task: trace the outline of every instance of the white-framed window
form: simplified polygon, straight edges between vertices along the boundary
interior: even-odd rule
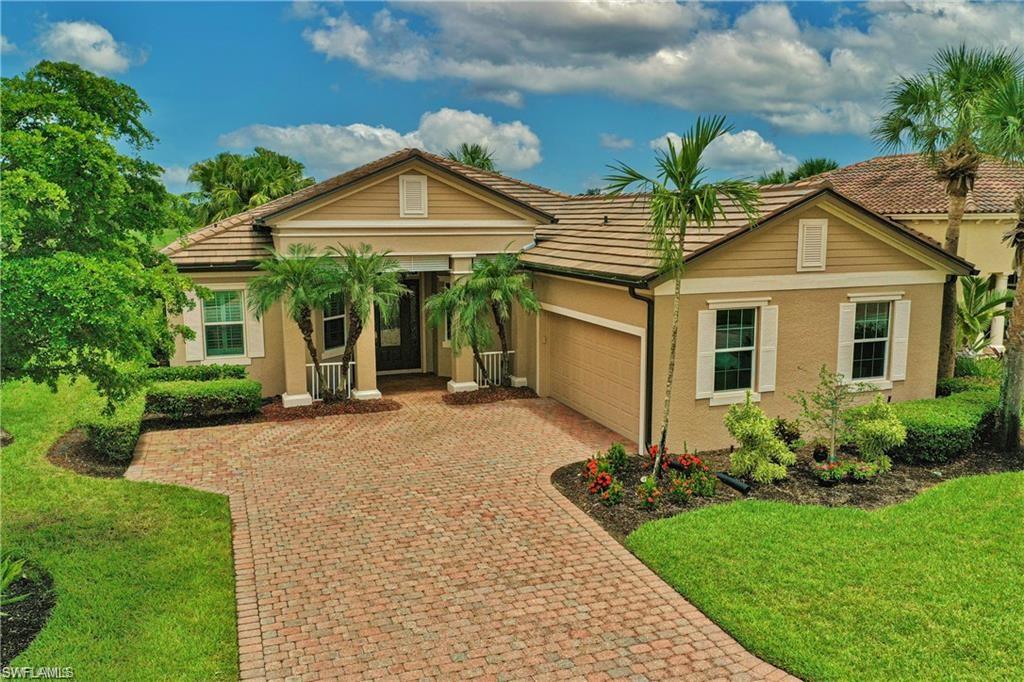
[[[238,357],[245,356],[245,319],[244,292],[240,290],[218,290],[212,292],[212,298],[203,302],[203,335],[206,357]]]
[[[325,351],[343,348],[347,341],[347,324],[345,300],[343,294],[334,294],[323,309],[323,334]]]
[[[424,217],[428,216],[427,205],[427,177],[423,175],[400,175],[399,179],[400,191],[400,217]]]
[[[779,330],[779,305],[770,305],[771,297],[708,300],[708,309],[698,312],[697,337],[696,397],[710,399],[710,406],[727,405],[743,401],[749,391],[754,402],[760,400],[761,394],[775,391]]]
[[[854,330],[852,372],[850,377],[855,381],[887,378],[891,323],[891,303],[887,301],[856,302]]]
[[[715,333],[714,379],[714,393],[750,390],[754,390],[755,354],[757,335],[757,308],[729,308],[716,310]]]
[[[801,219],[799,223],[798,242],[798,252],[797,271],[822,271],[826,270],[827,234],[828,223],[827,219]]]

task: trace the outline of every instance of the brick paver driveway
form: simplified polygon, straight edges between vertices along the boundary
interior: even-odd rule
[[[616,438],[611,432],[550,400],[523,400],[468,407],[447,407],[435,391],[394,395],[405,407],[396,412],[145,433],[127,477],[183,484],[230,495],[237,580],[241,677],[250,678],[336,679],[341,678],[567,678],[774,679],[784,674],[751,655],[664,583],[549,485],[549,474],[560,465],[583,458]]]

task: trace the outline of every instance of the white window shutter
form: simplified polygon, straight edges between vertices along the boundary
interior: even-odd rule
[[[894,301],[892,351],[890,380],[905,380],[906,376],[909,341],[910,315],[911,301],[907,300]]]
[[[839,315],[837,366],[836,372],[844,377],[846,381],[852,381],[854,337],[856,314],[856,303],[841,303]]]
[[[416,216],[423,217],[427,216],[427,177],[420,175],[401,175],[400,180],[400,216]]]
[[[194,339],[185,339],[185,361],[200,361],[204,359],[203,342],[202,307],[199,299],[194,292],[188,292],[187,296],[193,305],[192,309],[186,309],[182,311],[183,324],[194,332]]]
[[[807,219],[799,221],[798,254],[798,271],[820,271],[825,270],[826,264],[827,242],[827,219]]]
[[[759,367],[758,388],[759,392],[769,392],[775,390],[778,334],[778,306],[762,306],[760,310],[761,319],[760,330]]]
[[[263,325],[262,318],[257,318],[249,307],[248,292],[246,292],[245,305],[245,313],[246,319],[245,326],[246,334],[245,345],[247,357],[265,357]]]
[[[714,369],[716,325],[717,313],[713,310],[698,311],[697,346],[696,386],[696,398],[710,398],[714,391]]]

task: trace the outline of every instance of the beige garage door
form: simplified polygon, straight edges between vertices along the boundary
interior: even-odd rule
[[[542,349],[542,392],[634,441],[638,439],[640,404],[640,340],[637,336],[545,311],[541,317]]]

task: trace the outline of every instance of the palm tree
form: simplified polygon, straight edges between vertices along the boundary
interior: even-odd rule
[[[345,299],[348,326],[345,345],[341,358],[342,367],[347,369],[353,357],[355,346],[372,311],[376,308],[383,324],[388,324],[398,312],[399,298],[409,294],[409,289],[402,283],[399,263],[386,251],[375,252],[367,243],[354,248],[348,246],[330,247],[329,252],[338,257],[337,272],[339,279],[339,291]]]
[[[328,386],[320,362],[320,357],[313,339],[312,310],[324,308],[331,297],[339,292],[339,280],[336,266],[328,256],[319,253],[309,244],[291,244],[285,255],[269,247],[270,258],[263,260],[257,268],[262,273],[249,282],[249,307],[259,319],[276,303],[282,301],[289,316],[297,325],[303,337],[321,386]],[[332,392],[325,392],[324,399],[329,401],[335,397]]]
[[[792,182],[837,169],[839,167],[839,163],[833,159],[826,157],[812,157],[803,160],[794,170],[789,173],[788,181]]]
[[[1024,63],[1017,52],[982,48],[975,49],[963,46],[940,50],[928,72],[898,79],[887,96],[888,111],[880,118],[874,130],[874,137],[881,147],[892,152],[909,147],[921,153],[944,183],[949,205],[944,248],[951,253],[957,254],[961,227],[967,196],[973,188],[983,154],[1001,154],[1007,146],[1021,143],[1005,139],[1015,131],[1020,138],[1020,120],[988,116],[1006,82],[1018,81],[1024,73]],[[952,376],[955,362],[957,283],[955,278],[950,278],[944,286],[938,374],[940,379]]]
[[[514,305],[518,304],[527,313],[534,314],[540,310],[540,305],[533,291],[530,287],[529,277],[520,267],[520,257],[518,253],[504,252],[491,257],[480,258],[474,262],[471,275],[467,278],[467,287],[486,300],[489,304],[499,339],[502,353],[501,381],[503,385],[509,384],[509,353],[507,327]]]
[[[435,328],[446,324],[450,326],[449,341],[453,353],[458,355],[465,346],[469,346],[485,383],[490,379],[481,355],[481,349],[490,345],[492,341],[492,329],[487,317],[489,310],[489,302],[482,289],[472,289],[467,284],[467,280],[463,279],[427,298],[425,302],[425,310],[429,321]]]
[[[445,157],[454,161],[483,170],[496,173],[499,172],[494,164],[494,152],[487,147],[477,143],[463,143],[455,150],[446,150]]]
[[[958,308],[958,350],[975,355],[983,350],[988,344],[988,331],[994,318],[1007,315],[1008,311],[1004,306],[1013,300],[1013,295],[1006,292],[996,291],[990,278],[968,276],[961,279],[962,287],[961,299]]]
[[[757,178],[756,184],[760,185],[777,184],[785,184],[788,180],[788,176],[784,168],[779,168],[769,172],[763,172],[762,175]]]
[[[1016,197],[1015,202],[1018,218],[1016,225],[1004,236],[1004,240],[1012,247],[1014,256],[1013,264],[1018,282],[1011,309],[1004,361],[1004,374],[1001,390],[999,411],[997,417],[997,432],[998,442],[1006,451],[1017,451],[1020,447],[1021,423],[1021,410],[1024,403],[1024,279],[1024,189]]]
[[[620,162],[610,167],[613,173],[606,177],[612,195],[619,195],[631,188],[640,189],[649,205],[650,215],[648,223],[655,251],[660,257],[662,273],[672,276],[674,283],[673,312],[659,446],[655,459],[654,476],[660,475],[660,460],[665,450],[676,361],[679,324],[681,283],[684,268],[687,233],[690,228],[702,229],[712,227],[716,219],[724,216],[727,208],[739,209],[752,221],[756,218],[759,201],[759,192],[756,186],[744,180],[726,179],[712,182],[707,179],[707,169],[702,160],[708,146],[721,136],[731,132],[733,127],[726,125],[724,117],[717,116],[709,118],[699,117],[690,130],[679,139],[678,148],[669,137],[667,151],[659,151],[656,160],[658,171],[654,177],[648,176]]]
[[[188,195],[194,220],[197,225],[204,225],[258,206],[313,184],[313,178],[304,176],[304,165],[288,156],[258,146],[252,155],[247,156],[226,152],[192,165],[190,169],[189,181],[198,184],[201,189]]]

